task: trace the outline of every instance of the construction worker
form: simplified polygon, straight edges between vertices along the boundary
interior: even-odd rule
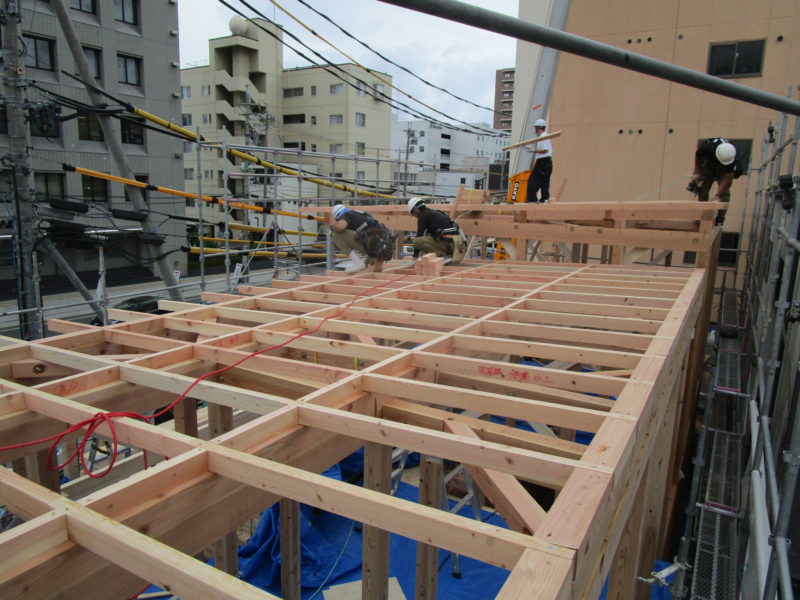
[[[373,264],[373,272],[381,272],[384,260],[390,260],[393,252],[395,236],[371,215],[361,211],[351,209],[338,203],[333,209],[332,214],[334,222],[331,226],[333,234],[333,240],[337,248],[344,252],[349,250],[350,266],[345,269],[345,273],[354,273],[362,270],[368,266]],[[361,257],[365,255],[366,260]]]
[[[413,243],[415,259],[421,253],[435,253],[439,256],[450,257],[453,263],[460,263],[466,252],[466,241],[457,224],[444,212],[437,210],[429,209],[420,197],[411,197],[407,204],[409,214],[417,218],[417,233]]]
[[[547,203],[550,196],[549,192],[550,182],[553,166],[552,157],[552,145],[550,139],[537,142],[530,148],[525,146],[526,151],[532,154],[531,173],[528,180],[527,189],[527,202]],[[540,118],[534,123],[535,137],[539,137],[545,134],[547,125],[546,121]],[[541,197],[538,196],[541,191]]]
[[[704,202],[708,201],[711,187],[714,181],[718,182],[717,191],[712,201],[730,202],[730,189],[734,175],[736,156],[736,147],[725,138],[709,138],[700,142],[695,153],[694,168],[692,179],[687,188],[698,195],[699,201]],[[716,223],[721,226],[727,211],[722,209],[717,216]]]

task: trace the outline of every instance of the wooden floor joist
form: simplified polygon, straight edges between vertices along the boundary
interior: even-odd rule
[[[441,277],[415,276],[410,268],[386,263],[383,273],[313,276],[272,288],[242,286],[237,294],[214,295],[215,306],[165,303],[173,314],[133,318],[102,328],[55,324],[61,335],[34,342],[2,340],[0,354],[0,444],[36,439],[105,410],[151,411],[170,402],[202,374],[244,362],[199,383],[192,390],[174,430],[127,418],[114,420],[119,443],[166,458],[150,468],[113,480],[84,497],[63,497],[5,468],[0,469],[0,502],[25,522],[0,535],[0,597],[77,598],[101,584],[107,597],[130,597],[152,582],[184,599],[272,597],[191,557],[231,538],[237,527],[278,501],[287,515],[302,502],[365,524],[364,581],[382,598],[388,573],[388,531],[420,542],[418,589],[432,591],[431,548],[443,548],[509,570],[501,598],[592,598],[610,572],[618,598],[640,595],[634,575],[648,575],[653,563],[636,563],[645,535],[664,536],[658,515],[668,494],[675,429],[687,378],[695,377],[693,329],[702,310],[706,270],[640,266],[468,261],[445,267]],[[512,527],[505,529],[438,510],[435,486],[423,489],[427,506],[386,495],[390,446],[419,451],[422,455],[464,463]],[[366,486],[359,487],[318,474],[362,446],[368,449]],[[511,427],[516,420],[594,434],[589,446]],[[289,528],[283,580],[288,597],[296,597],[299,542]],[[198,400],[208,403],[215,438],[194,438],[190,413]],[[0,452],[0,462],[7,464],[48,448],[43,445]],[[531,494],[528,481],[553,490],[552,506]],[[573,214],[567,208],[542,207],[554,219]],[[235,427],[231,411],[247,411],[248,421]],[[619,218],[638,219],[641,209],[619,209]],[[105,440],[113,435],[105,423],[96,432]],[[665,208],[653,206],[647,214],[669,215]],[[519,363],[522,355],[544,366]],[[350,309],[335,316],[360,293]]]

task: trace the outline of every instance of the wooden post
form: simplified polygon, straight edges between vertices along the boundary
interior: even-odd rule
[[[281,596],[286,600],[300,600],[301,594],[300,525],[299,502],[284,497],[280,502],[280,540],[281,562]]]
[[[417,542],[415,596],[416,600],[435,600],[437,595],[439,548],[419,542]],[[424,455],[420,459],[420,472],[419,503],[431,507],[437,508],[441,507],[442,493],[443,462],[440,458]]]
[[[55,492],[60,493],[60,472],[51,470],[47,466],[47,458],[48,450],[45,449],[28,455],[25,458],[25,464],[26,476],[42,486]],[[52,459],[56,460],[55,455]]]
[[[388,600],[389,556],[390,533],[377,527],[365,525],[363,529],[362,560],[362,599],[367,600]],[[364,488],[384,493],[389,493],[391,489],[391,463],[392,447],[371,442],[365,445],[364,464]]]
[[[192,398],[184,398],[175,406],[173,411],[174,415],[174,420],[175,430],[179,432],[196,438],[198,434],[198,427],[196,403],[196,399]],[[218,433],[223,433],[223,430]]]
[[[238,575],[238,535],[236,529],[224,536],[214,544],[215,567],[232,575]],[[208,408],[209,433],[211,439],[233,429],[233,408],[209,403]],[[188,417],[193,416],[195,431],[197,426],[196,410],[190,411],[186,408],[181,411],[176,411],[176,417],[179,412],[183,413]],[[194,408],[195,400],[187,397],[181,404],[189,404]]]

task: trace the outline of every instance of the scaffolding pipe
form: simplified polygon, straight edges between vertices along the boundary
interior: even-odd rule
[[[794,115],[800,116],[800,102],[703,73],[572,34],[453,0],[379,0],[385,3],[413,10],[540,45],[685,85]]]
[[[783,453],[784,467],[781,489],[781,497],[780,508],[774,531],[775,540],[779,538],[785,541],[788,529],[797,482],[800,465],[800,414],[796,413],[793,424],[790,438],[789,449]],[[791,582],[788,572],[784,572],[782,568],[784,564],[788,567],[788,557],[779,554],[787,552],[787,543],[773,545],[774,552],[778,557],[777,566],[782,584],[781,591],[785,594],[791,594]],[[773,598],[777,586],[775,555],[771,555],[766,581],[765,597]],[[800,361],[795,367],[794,389],[792,394],[794,407],[797,407],[800,402]],[[783,587],[788,580],[789,586]]]

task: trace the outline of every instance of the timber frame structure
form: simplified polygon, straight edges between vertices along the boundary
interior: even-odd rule
[[[641,265],[466,261],[435,276],[418,276],[405,264],[387,263],[384,273],[305,275],[297,282],[275,281],[272,288],[240,287],[241,295],[205,294],[206,306],[165,300],[161,305],[174,313],[156,316],[117,311],[111,316],[124,322],[101,328],[51,320],[50,328],[63,334],[34,342],[0,339],[0,440],[7,446],[56,433],[101,411],[151,411],[172,401],[203,373],[230,367],[198,384],[175,408],[174,429],[123,417],[114,421],[119,443],[149,452],[154,466],[141,471],[141,452],[119,462],[99,484],[82,477],[62,487],[43,466],[48,444],[0,452],[0,460],[14,469],[0,469],[0,501],[24,522],[0,535],[0,598],[77,598],[99,588],[107,598],[129,598],[150,581],[183,598],[272,598],[224,571],[235,573],[236,527],[274,503],[281,502],[282,597],[299,599],[299,502],[364,523],[363,598],[386,598],[389,531],[417,540],[417,591],[435,598],[437,548],[444,548],[511,571],[498,598],[596,598],[608,573],[613,597],[630,598],[649,592],[635,577],[648,574],[665,538],[694,407],[708,319],[709,288],[718,231],[710,226],[711,210],[669,217],[698,220],[696,231],[661,236],[696,244],[704,268],[686,269]],[[423,459],[420,504],[388,495],[393,447],[463,463],[509,525],[506,530],[439,510],[432,478],[437,477],[437,461]],[[364,487],[332,480],[318,474],[361,447],[365,448]],[[546,509],[521,482],[555,490],[555,501]],[[640,234],[614,233],[618,246],[641,247]],[[595,434],[588,447],[574,443],[567,434],[578,429]],[[214,547],[218,570],[192,557]],[[536,434],[509,426],[516,419],[533,423]],[[536,356],[544,367],[520,365],[519,356]],[[506,417],[506,425],[480,419],[481,414]],[[207,402],[207,412],[198,411],[196,400]],[[107,423],[95,433],[111,436]]]

